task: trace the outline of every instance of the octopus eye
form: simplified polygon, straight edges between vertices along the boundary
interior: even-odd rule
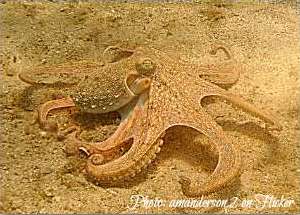
[[[142,58],[138,60],[136,64],[136,70],[141,74],[147,76],[149,76],[153,74],[156,68],[156,66],[155,62],[154,62],[149,58]]]

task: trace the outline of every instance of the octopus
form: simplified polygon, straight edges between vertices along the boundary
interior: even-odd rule
[[[226,59],[212,64],[198,64],[187,62],[182,59],[173,57],[161,51],[151,47],[140,47],[133,49],[128,49],[117,46],[108,46],[103,53],[103,64],[83,62],[55,67],[41,67],[29,72],[19,74],[20,79],[33,85],[62,86],[68,94],[66,97],[44,103],[38,108],[38,121],[43,129],[58,131],[57,123],[50,123],[47,117],[52,110],[72,107],[82,112],[101,114],[116,111],[121,115],[121,121],[115,133],[106,140],[99,142],[90,142],[80,139],[81,128],[77,126],[72,126],[65,131],[66,151],[72,155],[83,151],[87,156],[85,169],[88,177],[101,184],[119,182],[132,178],[148,166],[156,157],[164,142],[163,138],[169,128],[176,126],[185,126],[205,135],[216,148],[218,153],[218,162],[213,172],[202,184],[198,185],[195,180],[184,176],[179,178],[183,193],[188,196],[199,196],[215,192],[225,187],[240,174],[241,158],[239,150],[226,135],[223,130],[205,110],[201,102],[203,98],[212,96],[221,98],[270,125],[280,127],[276,118],[266,111],[257,108],[240,97],[229,92],[225,87],[232,85],[238,81],[241,68],[233,58],[230,50],[222,45],[217,45],[211,48],[210,55],[216,55],[219,51],[226,55]],[[128,150],[124,153],[124,147]]]

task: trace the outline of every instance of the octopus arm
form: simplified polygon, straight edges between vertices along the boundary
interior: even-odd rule
[[[38,121],[41,127],[45,129],[45,130],[56,131],[57,129],[57,125],[56,123],[54,124],[48,121],[47,118],[49,112],[55,109],[66,108],[71,107],[75,107],[75,105],[70,97],[66,97],[61,99],[53,100],[48,101],[40,106],[38,110]]]
[[[167,90],[160,91],[155,88],[150,95],[149,103],[139,102],[134,109],[139,119],[129,129],[133,132],[127,132],[132,134],[133,142],[132,146],[129,151],[119,158],[104,164],[97,165],[94,161],[96,160],[97,154],[92,155],[89,159],[87,165],[87,173],[100,183],[114,182],[129,178],[134,176],[154,160],[163,142],[161,138],[166,130],[172,126],[181,125],[191,127],[208,136],[216,145],[219,152],[219,162],[214,172],[205,183],[200,186],[190,184],[186,181],[181,180],[182,184],[182,188],[185,194],[195,196],[216,191],[221,188],[234,178],[239,171],[240,160],[237,151],[226,137],[220,127],[203,111],[201,113],[192,108],[187,108],[185,101],[179,97],[170,104],[166,99],[174,96]]]
[[[203,80],[200,80],[201,86],[201,90],[198,90],[197,99],[201,100],[205,97],[211,96],[215,96],[224,99],[228,101],[234,105],[240,108],[244,111],[254,116],[259,118],[264,121],[271,124],[271,125],[275,125],[278,129],[281,129],[281,126],[277,119],[270,113],[264,110],[260,109],[252,104],[248,102],[239,96],[233,94],[213,84],[207,82]]]
[[[188,196],[194,197],[204,195],[210,193],[215,192],[224,187],[235,178],[239,175],[240,169],[241,160],[239,151],[237,147],[233,145],[231,141],[227,137],[220,126],[201,108],[197,108],[194,103],[190,103],[186,100],[182,101],[181,111],[178,116],[174,116],[174,111],[173,114],[173,125],[181,125],[185,126],[190,127],[202,133],[210,139],[211,143],[215,145],[218,151],[219,159],[216,167],[213,173],[206,179],[204,183],[198,185],[192,180],[186,177],[180,177],[180,182],[182,186],[183,193]]]
[[[204,79],[217,85],[227,87],[225,86],[230,86],[236,83],[238,80],[240,76],[240,72],[241,68],[239,67],[241,66],[234,62],[229,61],[231,62],[226,62],[222,64],[218,65],[218,64],[214,65],[210,65],[198,67],[196,67],[196,71],[199,73],[199,77]]]
[[[187,99],[182,96],[181,104],[182,102],[186,108],[177,117],[178,124],[189,126],[197,130],[205,135],[215,144],[219,154],[219,158],[218,163],[213,173],[204,183],[199,186],[194,183],[191,179],[185,177],[181,177],[180,181],[184,193],[189,196],[197,196],[214,192],[225,186],[239,174],[241,159],[237,147],[232,145],[231,141],[227,138],[222,129],[205,111],[199,103],[192,100],[196,97],[198,101],[207,96],[217,96],[225,99],[249,113],[256,116],[269,123],[280,126],[276,119],[270,114],[255,107],[255,106],[217,86],[202,79],[198,80],[198,84],[189,84],[191,95],[196,95],[193,99]]]
[[[130,138],[133,142],[129,150],[122,156],[116,159],[104,164],[95,162],[99,156],[98,154],[94,154],[89,157],[86,168],[88,175],[96,181],[102,184],[113,183],[117,183],[126,179],[134,177],[138,173],[155,159],[156,155],[160,150],[160,145],[162,144],[162,140],[157,141],[157,135],[155,135],[155,138],[148,138],[148,135],[151,129],[149,126],[148,107],[148,101],[147,96],[148,95],[144,94],[140,96],[139,100],[133,110],[132,116],[135,116],[135,121],[126,127],[126,131],[122,131],[127,134],[123,136],[123,140],[118,141],[124,141]],[[160,129],[156,131],[164,131]]]
[[[33,85],[43,85],[51,87],[60,86],[65,87],[69,87],[78,84],[86,75],[90,75],[92,72],[97,70],[102,67],[101,65],[96,63],[84,61],[79,61],[81,62],[77,62],[60,65],[56,65],[55,67],[51,66],[42,66],[29,70],[25,70],[18,74],[19,79],[26,83]]]

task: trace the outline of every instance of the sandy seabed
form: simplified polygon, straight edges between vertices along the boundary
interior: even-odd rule
[[[15,3],[2,1],[0,6],[1,76],[0,106],[1,118],[1,154],[0,165],[1,189],[0,212],[5,213],[144,213],[202,213],[206,212],[227,213],[299,213],[299,107],[299,65],[300,61],[299,38],[299,16],[293,4],[276,4],[196,3],[190,4],[146,3],[79,3],[23,2]],[[242,68],[239,81],[228,90],[233,93],[240,95],[248,101],[265,110],[272,112],[279,120],[283,128],[280,132],[268,130],[262,122],[222,102],[208,103],[204,106],[222,127],[235,146],[240,148],[243,162],[241,175],[226,192],[197,198],[193,200],[183,195],[178,179],[179,175],[194,175],[204,181],[214,168],[217,157],[211,157],[201,150],[207,141],[201,137],[194,141],[196,134],[189,129],[184,128],[168,130],[161,152],[151,166],[127,183],[112,187],[100,187],[87,180],[83,171],[84,159],[66,156],[64,152],[64,142],[58,140],[51,134],[41,130],[37,124],[32,124],[37,107],[61,92],[57,89],[35,88],[19,80],[18,73],[43,65],[51,66],[83,60],[100,61],[103,50],[108,46],[117,44],[130,48],[149,45],[194,63],[206,58],[210,46],[220,42],[231,48],[237,62],[241,64]],[[79,116],[77,120],[86,128],[82,136],[88,140],[104,140],[114,132],[118,124],[118,120],[110,116],[94,119]],[[56,111],[49,117],[61,123],[69,123],[68,111]],[[133,210],[134,200],[143,201]],[[98,130],[94,131],[95,124]]]

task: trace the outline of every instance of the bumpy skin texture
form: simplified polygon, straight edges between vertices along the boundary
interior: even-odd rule
[[[122,111],[124,119],[115,134],[106,141],[99,143],[87,143],[77,139],[73,132],[67,139],[70,147],[76,150],[80,148],[89,155],[86,168],[88,175],[100,183],[114,182],[133,177],[154,160],[163,143],[162,138],[165,132],[171,127],[179,125],[190,127],[206,135],[217,148],[219,155],[219,160],[215,170],[202,186],[195,185],[190,179],[182,177],[180,181],[184,194],[191,196],[197,196],[217,191],[238,175],[240,168],[240,157],[239,150],[232,145],[231,141],[227,138],[222,129],[205,111],[201,105],[201,101],[204,97],[211,96],[221,97],[231,102],[235,105],[269,123],[278,125],[276,119],[266,112],[259,110],[239,97],[235,96],[218,86],[232,84],[237,81],[240,67],[235,64],[228,50],[223,47],[217,47],[212,50],[214,52],[222,50],[227,54],[229,60],[224,62],[224,71],[221,63],[213,65],[203,66],[189,64],[181,60],[171,58],[162,52],[152,48],[137,48],[132,55],[125,58],[127,62],[118,68],[127,71],[132,71],[133,66],[142,57],[147,57],[146,64],[139,64],[134,68],[141,71],[139,65],[145,70],[139,74],[146,75],[151,80],[150,85],[143,90],[126,104],[129,106]],[[132,143],[127,152],[117,156],[107,156],[116,153],[117,149],[131,141]],[[86,85],[79,91],[84,93]]]
[[[144,50],[145,55],[153,59],[156,64],[156,72],[153,77],[151,86],[148,94],[141,95],[133,112],[138,115],[137,120],[129,129],[128,136],[123,139],[133,138],[133,144],[127,153],[119,158],[105,164],[93,163],[98,154],[94,154],[90,156],[87,164],[87,170],[88,174],[98,181],[104,183],[108,181],[116,181],[128,178],[133,176],[147,166],[155,157],[160,150],[162,143],[161,139],[165,131],[172,126],[180,125],[193,128],[204,134],[215,144],[219,154],[219,161],[215,170],[205,183],[200,186],[195,186],[190,179],[182,177],[180,181],[184,193],[189,196],[197,196],[216,191],[225,185],[238,175],[240,167],[240,157],[239,150],[234,147],[221,128],[204,110],[201,106],[201,99],[207,96],[218,96],[226,99],[250,113],[272,124],[277,124],[277,121],[269,114],[260,110],[236,96],[232,95],[225,90],[199,77],[199,73],[203,72],[203,70],[198,71],[199,68],[177,61],[171,59],[160,51],[154,49]]]
[[[88,75],[84,80],[80,82],[76,89],[77,90],[70,95],[74,101],[76,106],[85,112],[98,113],[104,113],[114,111],[127,104],[135,96],[128,88],[127,82],[130,78],[130,74],[133,76],[138,75],[134,69],[135,66],[132,61],[124,60],[134,52],[127,51],[127,55],[124,55],[125,59],[121,58],[118,62],[114,62],[113,58],[107,63],[104,69],[97,70]],[[123,69],[128,68],[129,70]],[[113,55],[117,55],[116,53]]]
[[[19,78],[23,81],[32,85],[43,85],[53,87],[65,88],[69,96],[66,98],[47,102],[39,108],[39,123],[46,129],[55,130],[57,126],[49,124],[47,117],[48,112],[54,109],[65,107],[73,107],[75,106],[84,112],[95,113],[104,113],[117,111],[129,103],[134,99],[150,85],[147,74],[138,74],[136,62],[140,62],[141,56],[135,55],[135,59],[127,60],[134,52],[130,50],[123,50],[114,46],[109,46],[104,52],[104,57],[105,65],[98,63],[85,62],[85,61],[70,64],[60,65],[54,68],[50,67],[41,67],[37,68],[32,71],[26,71],[19,74]],[[110,53],[112,49],[114,52]]]

